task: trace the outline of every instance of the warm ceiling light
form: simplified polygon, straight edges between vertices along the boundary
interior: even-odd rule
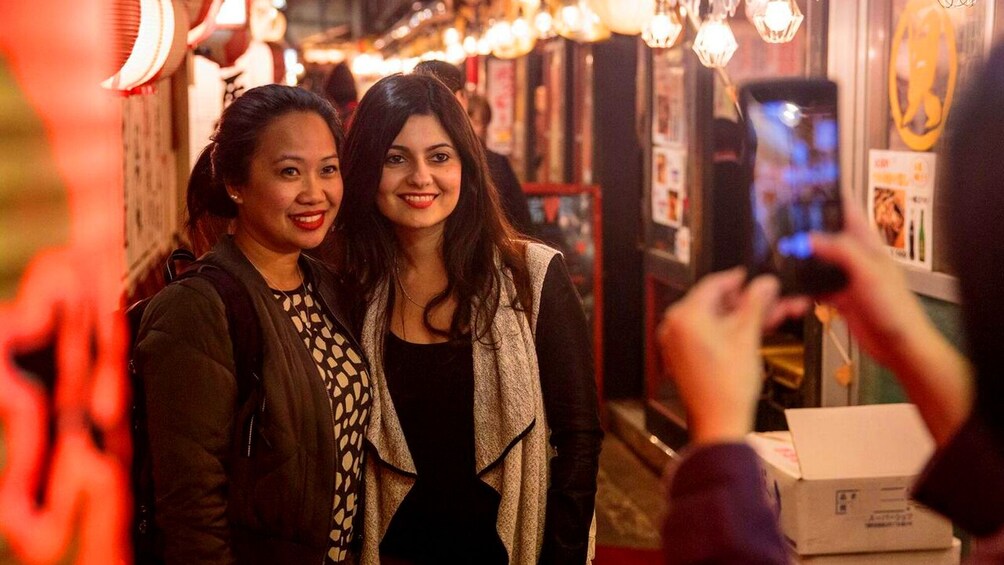
[[[735,37],[729,25],[721,15],[717,16],[711,15],[703,22],[695,38],[693,48],[701,61],[706,67],[718,68],[726,66],[738,47]]]
[[[752,21],[763,40],[770,43],[783,43],[791,41],[796,34],[804,18],[795,0],[769,0],[760,4],[754,8]]]
[[[653,13],[657,13],[658,0],[591,0],[590,5],[607,27],[614,32],[627,35],[637,35],[642,32],[646,24],[651,18]]]
[[[543,39],[553,37],[554,33],[553,18],[551,14],[548,10],[542,8],[536,15],[534,19],[534,27],[539,38]]]
[[[510,23],[506,22],[504,26],[500,27],[498,38],[493,47],[492,54],[498,58],[507,59],[516,58],[527,54],[532,51],[535,45],[537,38],[533,28],[526,16],[522,15]]]
[[[477,44],[477,54],[484,56],[491,54],[492,50],[492,41],[490,40],[489,33],[487,32],[478,39]]]
[[[565,0],[562,4],[555,22],[555,31],[561,36],[571,40],[583,42],[593,42],[607,39],[610,35],[610,31],[591,8],[585,0]]]
[[[460,34],[458,30],[453,27],[449,27],[444,30],[443,35],[443,40],[444,44],[448,46],[460,43]]]
[[[468,56],[472,56],[477,55],[478,51],[478,43],[477,39],[472,35],[468,35],[463,41],[462,46],[465,52]]]
[[[655,13],[642,30],[642,37],[646,44],[653,48],[666,48],[675,44],[684,28],[675,11],[669,8],[667,0],[657,0]]]

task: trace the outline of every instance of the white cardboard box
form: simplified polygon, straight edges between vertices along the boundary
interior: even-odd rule
[[[763,464],[767,495],[777,503],[782,530],[799,555],[895,551],[951,548],[953,528],[948,520],[910,499],[909,489],[933,451],[934,444],[915,407],[909,403],[832,408],[789,409],[785,412],[790,431],[749,435],[749,442],[759,455]]]
[[[792,555],[793,563],[804,565],[959,565],[961,558],[961,541],[957,538],[953,538],[951,547],[947,548],[931,550],[846,554],[821,555],[805,556]]]

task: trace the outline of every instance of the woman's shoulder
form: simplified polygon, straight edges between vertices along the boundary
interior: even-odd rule
[[[183,332],[204,326],[214,320],[223,320],[225,316],[223,301],[211,282],[203,277],[190,276],[169,284],[152,297],[144,312],[139,333],[143,333],[152,327],[162,331],[173,329]]]
[[[551,263],[557,258],[561,257],[561,252],[543,243],[531,240],[522,240],[525,250],[528,270],[532,273],[538,272],[542,275],[546,272]]]

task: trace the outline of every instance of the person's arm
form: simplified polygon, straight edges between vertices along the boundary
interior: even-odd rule
[[[156,499],[155,517],[164,537],[165,563],[230,563],[235,560],[230,546],[231,534],[227,514],[227,461],[232,445],[237,393],[233,358],[222,302],[209,285],[201,281],[168,286],[148,307],[136,348],[137,366],[145,387],[148,432]]]
[[[549,264],[542,291],[536,331],[536,347],[543,399],[550,435],[549,441],[557,452],[550,462],[550,482],[548,486],[544,537],[540,564],[586,564],[589,542],[589,532],[593,517],[600,449],[603,434],[599,419],[592,346],[586,321],[580,300],[559,254]]]
[[[849,282],[846,288],[827,298],[845,318],[852,333],[867,353],[895,373],[910,399],[917,407],[938,445],[943,445],[952,438],[969,416],[973,402],[973,381],[970,367],[965,358],[940,334],[927,317],[915,295],[909,290],[901,267],[895,263],[867,225],[861,212],[855,204],[847,203],[845,207],[846,227],[838,234],[814,234],[811,241],[814,256],[840,266],[847,275]]]
[[[779,283],[773,276],[762,276],[745,285],[745,272],[739,268],[704,277],[687,295],[667,310],[658,332],[662,357],[686,407],[691,448],[672,480],[664,529],[664,552],[668,563],[787,563],[786,548],[777,523],[765,497],[756,454],[742,442],[753,426],[755,408],[763,384],[759,348],[762,331],[788,317],[802,313],[807,307],[806,299],[778,299]]]
[[[788,564],[786,546],[773,511],[765,502],[763,482],[757,456],[749,446],[741,443],[701,444],[687,455],[675,473],[669,490],[668,513],[663,525],[663,547],[666,564],[712,563],[721,564]]]
[[[984,537],[1004,529],[1004,442],[979,414],[975,413],[950,440],[936,452],[915,486],[912,494],[917,500],[948,517],[971,534]]]

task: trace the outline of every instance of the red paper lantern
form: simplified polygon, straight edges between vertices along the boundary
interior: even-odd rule
[[[145,88],[174,72],[183,59],[186,50],[189,27],[187,10],[180,0],[116,0],[112,5],[112,18],[117,69],[111,77],[101,83],[106,88],[127,93],[144,92]]]

